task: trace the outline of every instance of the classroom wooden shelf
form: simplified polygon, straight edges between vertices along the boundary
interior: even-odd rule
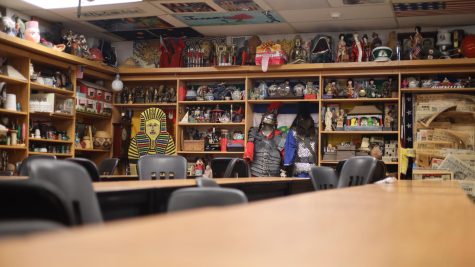
[[[74,97],[74,91],[65,89],[66,88],[59,88],[51,86],[41,84],[34,82],[30,82],[30,89],[33,90],[34,90],[47,93],[53,93],[62,95],[70,97]]]
[[[323,164],[334,165],[339,163],[339,161],[333,161],[323,160],[319,163]],[[397,165],[400,163],[398,162],[383,162],[387,165]]]
[[[177,151],[177,154],[203,154],[220,155],[231,155],[242,154],[245,152],[243,151],[224,151],[226,152],[218,151]]]
[[[25,116],[29,113],[22,111],[14,111],[2,108],[0,108],[0,114],[13,115],[21,116]]]
[[[180,126],[214,126],[218,127],[223,126],[245,126],[245,123],[183,123],[181,122],[177,124]]]
[[[79,152],[92,153],[106,153],[111,152],[111,150],[97,149],[93,149],[79,148],[75,148],[75,152]]]
[[[251,100],[247,100],[247,103],[255,104],[259,104],[278,103],[278,102],[285,103],[314,103],[318,104],[319,103],[319,99],[303,99],[297,98],[295,99],[273,99]]]
[[[67,144],[71,144],[74,142],[71,140],[60,140],[48,139],[32,138],[27,139],[31,142],[39,142],[50,143]]]
[[[475,88],[402,88],[400,89],[401,93],[475,93]]]
[[[399,98],[331,98],[329,99],[322,99],[322,102],[327,103],[360,103],[369,102],[373,103],[386,102],[398,102],[399,100]]]
[[[185,105],[208,105],[227,104],[243,104],[246,102],[243,100],[214,100],[212,101],[178,101],[178,104]]]
[[[13,150],[25,150],[26,148],[26,146],[24,145],[0,145],[0,149]]]
[[[30,116],[34,116],[47,118],[65,120],[72,120],[74,119],[74,115],[68,114],[59,113],[49,112],[30,112]]]
[[[76,111],[76,116],[79,117],[87,118],[100,119],[104,119],[106,120],[111,119],[112,116],[110,115],[99,114],[87,112]]]
[[[6,82],[8,84],[17,84],[24,85],[28,84],[28,81],[26,80],[17,79],[12,77],[10,77],[6,75],[0,74],[0,82]]]
[[[319,133],[330,135],[334,134],[337,135],[357,135],[361,134],[376,135],[391,135],[398,134],[398,131],[322,131]]]
[[[157,107],[172,107],[176,106],[176,103],[137,103],[133,104],[114,104],[112,105],[116,107],[129,108],[138,108]]]
[[[31,155],[53,155],[59,157],[70,157],[74,156],[72,154],[58,153],[42,152],[37,152],[29,151],[28,154]]]

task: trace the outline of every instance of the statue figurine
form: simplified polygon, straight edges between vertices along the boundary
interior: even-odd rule
[[[336,83],[337,82],[333,81],[329,83],[328,83],[326,87],[325,88],[325,94],[328,98],[332,98],[336,92]]]
[[[244,158],[250,162],[250,167],[252,176],[262,177],[266,176],[273,177],[278,177],[280,173],[282,158],[282,152],[284,148],[286,136],[277,129],[277,114],[278,104],[273,103],[263,115],[261,119],[261,122],[257,128],[253,127],[249,130],[248,139],[244,156]]]
[[[344,109],[340,109],[339,114],[337,118],[337,124],[336,122],[337,126],[335,127],[339,128],[343,128],[344,127],[345,119],[345,113]]]
[[[353,98],[354,96],[354,91],[353,82],[350,78],[347,82],[347,88],[346,86],[347,93],[347,97],[349,98]]]
[[[376,92],[377,94],[376,90],[377,92],[377,87],[376,87],[374,79],[370,79],[369,84],[367,89],[368,93],[368,97],[374,98],[377,97]]]
[[[367,34],[364,34],[362,38],[363,56],[363,57],[362,61],[366,62],[370,61],[371,54],[371,46],[369,42],[369,40]]]
[[[357,62],[362,62],[365,57],[364,52],[365,54],[365,49],[364,51],[363,46],[359,37],[358,33],[354,33],[353,35],[354,39],[352,46],[352,61]]]
[[[294,38],[294,43],[290,53],[290,64],[296,64],[303,63],[307,62],[307,52],[303,46],[303,42],[302,38],[298,35]]]
[[[349,58],[347,45],[345,40],[345,36],[344,34],[340,34],[339,37],[339,39],[337,51],[337,55],[336,62],[348,62]]]
[[[423,38],[421,32],[421,27],[417,26],[416,25],[414,35],[410,37],[411,39],[411,54],[410,59],[414,60],[421,59],[422,45]]]
[[[158,91],[159,90],[155,87],[153,91],[153,98],[152,102],[155,103],[159,102]]]
[[[330,107],[327,107],[325,114],[325,131],[332,131],[332,121],[333,115],[331,110]]]
[[[372,33],[372,39],[373,37],[372,41],[371,50],[375,49],[374,48],[382,46],[382,42],[380,38],[379,39],[379,35],[375,32]]]
[[[145,91],[144,102],[146,103],[150,103],[150,91],[148,89],[144,89]]]
[[[317,144],[318,140],[317,135],[317,130],[315,126],[315,123],[307,109],[302,107],[299,111],[296,118],[293,122],[286,139],[284,153],[284,166],[287,171],[287,176],[300,177],[308,177],[312,167],[316,166],[317,158]]]
[[[250,65],[255,65],[255,59],[257,46],[261,45],[262,43],[262,42],[258,36],[253,36],[248,40],[249,54],[247,59],[247,63]]]

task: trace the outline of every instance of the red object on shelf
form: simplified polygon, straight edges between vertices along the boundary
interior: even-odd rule
[[[304,94],[304,99],[317,99],[317,94],[306,94],[305,96]]]
[[[462,42],[462,47],[463,55],[469,58],[475,58],[475,35],[469,35],[465,36]]]
[[[226,152],[227,150],[227,148],[228,138],[223,138],[223,136],[220,140],[221,152]]]
[[[185,86],[180,86],[179,89],[179,93],[178,91],[179,97],[179,101],[184,101],[186,98],[186,90]]]

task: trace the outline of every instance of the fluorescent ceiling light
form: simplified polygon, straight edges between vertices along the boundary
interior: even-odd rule
[[[23,0],[23,1],[42,8],[45,9],[70,8],[78,6],[79,0]],[[139,2],[143,0],[95,0],[91,1],[87,0],[81,0],[81,7],[91,6],[104,5],[117,4],[135,2]]]

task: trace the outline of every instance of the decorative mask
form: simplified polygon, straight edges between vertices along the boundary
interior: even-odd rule
[[[26,21],[25,39],[33,42],[38,43],[40,42],[40,34],[39,25],[38,21],[28,21],[27,23]]]

